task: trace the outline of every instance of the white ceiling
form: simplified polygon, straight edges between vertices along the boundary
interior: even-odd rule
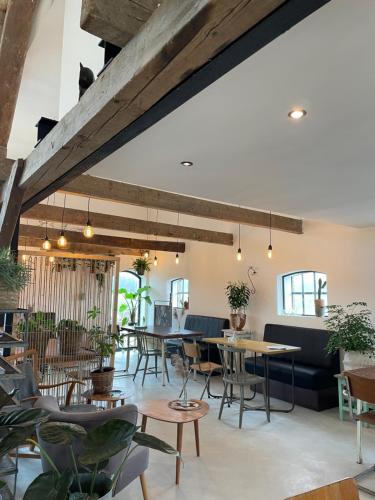
[[[375,224],[375,145],[374,136],[375,114],[375,0],[334,0],[267,46],[205,90],[91,170],[90,174],[186,194],[307,218],[317,218],[349,225],[363,226]],[[286,113],[295,106],[302,106],[309,114],[299,122],[291,122]],[[178,166],[181,160],[192,160],[195,167],[185,168]]]

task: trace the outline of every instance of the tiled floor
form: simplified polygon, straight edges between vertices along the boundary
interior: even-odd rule
[[[245,414],[243,429],[238,429],[238,405],[229,409],[225,408],[222,421],[217,420],[219,400],[209,399],[210,413],[200,422],[201,436],[201,458],[196,458],[193,425],[185,427],[183,445],[183,466],[180,487],[174,484],[175,458],[152,451],[147,478],[151,500],[189,500],[193,499],[216,500],[280,500],[290,495],[356,474],[375,462],[375,429],[364,429],[364,453],[365,465],[355,464],[355,427],[353,423],[339,421],[336,409],[320,413],[297,407],[292,414],[272,413],[271,423],[267,424],[264,412],[249,412]],[[140,375],[135,385],[129,377],[115,378],[115,386],[127,390],[131,396],[127,402],[136,402],[142,399],[174,398],[178,396],[181,380],[175,377],[170,367],[171,383],[165,387],[161,387],[161,380],[149,375],[142,390]],[[19,478],[18,498],[22,498],[23,489],[41,469],[37,460],[22,460]],[[176,430],[174,425],[149,420],[148,431],[175,445]],[[131,486],[116,497],[120,500],[137,500],[142,498],[139,482],[135,481]],[[189,396],[199,397],[203,381],[199,379],[189,385]],[[212,385],[212,392],[222,392],[222,384],[216,379]],[[121,352],[117,357],[117,368],[124,367],[125,357]]]

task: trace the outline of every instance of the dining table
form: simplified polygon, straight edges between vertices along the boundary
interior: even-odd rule
[[[148,326],[128,325],[122,328],[122,329],[132,333],[139,331],[146,335],[157,339],[161,341],[162,373],[162,385],[165,386],[166,384],[165,360],[166,354],[166,344],[168,340],[172,340],[178,339],[182,340],[187,339],[192,339],[195,344],[198,337],[202,337],[204,333],[200,331],[190,330],[182,328],[178,329],[172,327],[156,326],[152,325]]]
[[[294,410],[295,404],[295,378],[294,355],[297,352],[301,351],[301,347],[275,343],[264,341],[239,338],[218,337],[216,338],[203,338],[202,341],[210,344],[223,345],[241,349],[254,353],[256,365],[257,356],[261,356],[264,364],[264,374],[266,385],[266,406],[265,410],[268,410],[268,415],[270,415],[270,411],[288,413]],[[291,407],[287,409],[271,407],[270,402],[270,386],[269,363],[270,357],[281,356],[279,355],[291,354],[291,363],[292,367],[291,372],[291,384],[292,388],[291,393]]]

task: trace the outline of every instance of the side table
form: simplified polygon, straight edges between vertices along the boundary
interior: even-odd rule
[[[103,394],[95,394],[92,390],[86,391],[81,395],[86,399],[88,404],[92,404],[92,401],[106,402],[108,410],[117,406],[117,402],[120,401],[122,407],[125,405],[125,399],[129,397],[129,394],[125,394],[125,393],[118,389],[113,389],[111,392]]]

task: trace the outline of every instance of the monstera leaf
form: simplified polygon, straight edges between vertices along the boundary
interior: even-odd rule
[[[135,433],[138,430],[136,426],[126,421],[117,419],[114,419],[88,432],[82,443],[83,447],[83,451],[80,455],[79,460],[82,464],[87,465],[105,461],[119,452],[129,446]]]
[[[63,445],[71,445],[75,438],[84,438],[87,434],[85,429],[79,425],[66,422],[48,422],[41,425],[39,432],[41,438],[45,441],[52,444]]]
[[[154,436],[147,434],[143,432],[136,432],[133,437],[133,441],[139,445],[160,451],[167,454],[177,455],[178,453],[176,449],[175,449],[167,443]]]

